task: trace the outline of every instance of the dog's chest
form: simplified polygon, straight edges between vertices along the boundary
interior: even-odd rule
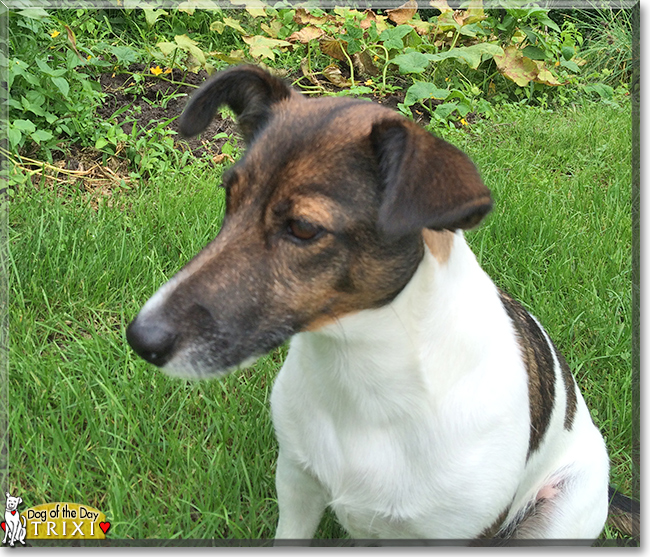
[[[474,263],[456,262],[463,272],[433,273],[435,261],[426,257],[416,275],[391,306],[343,318],[325,334],[307,334],[294,337],[287,360],[276,381],[271,399],[274,424],[282,453],[317,479],[341,522],[355,537],[459,537],[479,536],[512,501],[524,468],[530,426],[526,376],[514,337],[507,333],[508,322],[495,289]],[[459,288],[459,283],[470,280],[472,288]],[[432,283],[441,294],[428,294]]]
[[[467,404],[467,390],[462,381],[441,399],[428,396],[425,385],[414,381],[392,383],[385,380],[374,384],[350,386],[345,392],[325,389],[309,380],[314,378],[304,366],[298,367],[290,356],[278,379],[272,397],[273,419],[282,450],[291,453],[291,458],[318,479],[326,491],[329,504],[346,530],[357,538],[445,537],[448,532],[455,532],[458,537],[474,536],[488,526],[510,501],[525,463],[524,440],[527,436],[527,420],[513,421],[497,412],[484,413],[479,405]],[[506,444],[503,450],[494,451],[494,446]],[[456,509],[465,509],[461,517]]]

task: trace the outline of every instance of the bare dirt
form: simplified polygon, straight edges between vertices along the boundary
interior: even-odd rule
[[[100,78],[101,89],[106,94],[104,105],[97,110],[98,118],[110,119],[120,109],[127,109],[116,118],[122,125],[124,133],[131,134],[134,120],[140,128],[149,128],[167,120],[180,116],[189,96],[209,77],[203,70],[196,74],[175,69],[162,77],[146,74],[147,67],[137,65],[129,69],[131,73],[143,76],[144,82],[143,87],[136,87],[132,74],[103,74]],[[230,135],[236,132],[235,125],[231,119],[222,119],[218,113],[206,130],[200,136],[192,138],[182,138],[179,134],[173,137],[179,149],[192,151],[196,156],[200,156],[207,151],[212,152],[217,151],[228,140],[225,138],[214,141],[209,140],[222,131]],[[169,129],[178,132],[177,119],[169,123]]]

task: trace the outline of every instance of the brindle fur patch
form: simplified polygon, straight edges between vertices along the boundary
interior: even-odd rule
[[[552,354],[546,338],[538,325],[520,303],[512,299],[508,294],[499,290],[501,300],[514,326],[528,376],[530,413],[531,425],[527,460],[538,447],[549,425],[555,401],[555,383],[554,364]]]
[[[434,230],[424,229],[423,234],[424,241],[426,245],[439,264],[444,265],[449,258],[454,242],[454,236],[452,232],[448,230],[444,230],[438,231]]]

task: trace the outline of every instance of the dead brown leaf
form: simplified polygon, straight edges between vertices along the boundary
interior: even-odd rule
[[[347,88],[351,86],[351,82],[342,75],[341,71],[336,64],[332,64],[323,69],[322,73],[331,83],[340,88]]]
[[[405,24],[412,19],[417,12],[418,5],[416,0],[408,0],[406,3],[394,9],[386,10],[389,19],[397,25]]]
[[[303,58],[300,65],[303,75],[314,85],[318,87],[322,87],[322,85],[318,79],[314,75],[309,66],[308,58]]]
[[[298,41],[303,44],[306,44],[313,40],[317,39],[324,35],[324,31],[318,28],[311,25],[309,25],[298,31],[295,32],[288,37],[289,42],[293,42]]]
[[[378,76],[381,72],[375,65],[371,56],[368,51],[362,51],[352,55],[352,61],[355,69],[359,74],[365,75]]]
[[[306,9],[302,8],[298,8],[295,13],[293,20],[297,23],[301,25],[314,24],[322,24],[328,21],[328,16],[315,16],[309,13]]]
[[[328,36],[323,36],[320,40],[320,47],[322,52],[327,55],[333,58],[343,61],[347,60],[346,52],[344,49],[348,44],[344,41],[334,39]]]

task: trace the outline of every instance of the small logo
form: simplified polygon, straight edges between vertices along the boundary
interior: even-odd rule
[[[8,491],[6,494],[6,508],[3,522],[0,525],[5,532],[3,544],[9,543],[12,548],[17,540],[23,545],[25,545],[26,529],[26,521],[25,517],[21,515],[17,508],[23,501],[21,497],[13,497]]]
[[[96,539],[106,539],[106,534],[111,526],[105,515],[93,507],[76,503],[66,502],[49,503],[36,506],[19,513],[16,509],[23,500],[19,497],[13,497],[7,492],[7,499],[5,519],[0,525],[5,532],[3,543],[9,543],[12,547],[17,540],[25,546],[25,539],[30,540]]]

